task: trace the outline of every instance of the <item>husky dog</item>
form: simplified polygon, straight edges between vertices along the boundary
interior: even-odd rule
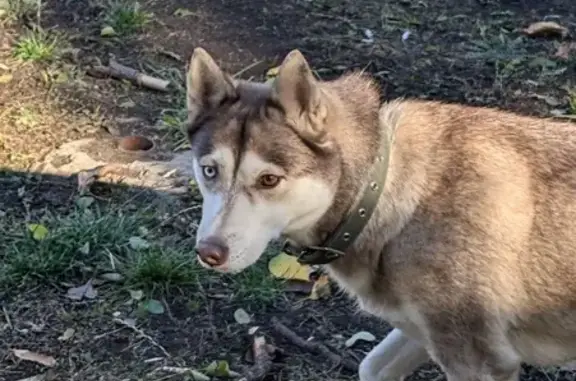
[[[296,50],[287,55],[274,82],[266,84],[237,81],[221,70],[205,50],[197,48],[192,55],[187,76],[188,132],[192,147],[194,172],[203,198],[203,215],[197,234],[197,258],[204,267],[235,274],[256,262],[272,239],[287,238],[287,249],[303,263],[320,264],[340,286],[357,300],[361,308],[389,322],[395,329],[366,356],[359,368],[360,381],[401,380],[430,358],[441,366],[449,381],[517,380],[521,362],[537,365],[561,365],[576,360],[576,127],[569,123],[520,116],[493,109],[446,104],[432,101],[396,100],[381,104],[377,85],[364,74],[349,74],[332,81],[317,81],[303,55]]]

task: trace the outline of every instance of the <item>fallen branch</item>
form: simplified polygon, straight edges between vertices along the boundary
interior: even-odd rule
[[[281,323],[277,318],[273,317],[272,320],[272,324],[276,332],[283,336],[287,340],[293,344],[303,349],[312,353],[321,355],[325,357],[335,364],[335,366],[342,366],[342,368],[352,372],[357,372],[358,368],[358,364],[351,360],[345,359],[329,350],[326,346],[320,343],[305,340]]]
[[[272,354],[274,351],[274,347],[267,344],[265,339],[262,335],[254,338],[252,346],[252,352],[254,365],[247,369],[243,373],[243,377],[237,381],[254,381],[263,379],[270,371],[272,367]]]
[[[88,73],[96,77],[112,77],[112,78],[129,80],[140,86],[159,91],[167,92],[170,84],[169,81],[147,75],[129,67],[120,64],[111,59],[108,66],[94,66],[88,70]]]

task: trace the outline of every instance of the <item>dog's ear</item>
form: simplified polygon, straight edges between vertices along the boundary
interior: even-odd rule
[[[204,113],[214,110],[226,100],[236,96],[236,91],[232,79],[225,73],[220,68],[209,54],[202,48],[199,47],[194,49],[190,62],[186,79],[188,124],[189,128],[193,128],[197,119]]]
[[[323,98],[316,79],[308,63],[300,51],[294,49],[285,58],[279,69],[278,75],[274,83],[274,96],[285,112],[285,116],[289,124],[303,139],[317,148],[329,149],[332,145],[326,130],[327,106]]]

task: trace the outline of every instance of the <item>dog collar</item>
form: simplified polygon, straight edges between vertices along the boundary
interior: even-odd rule
[[[305,265],[321,265],[330,263],[339,258],[345,255],[346,250],[350,247],[361,233],[375,210],[379,199],[383,191],[388,173],[390,151],[389,140],[384,135],[379,152],[372,167],[367,183],[364,187],[363,194],[359,201],[349,212],[333,233],[329,236],[321,246],[298,247],[287,241],[284,243],[283,251],[288,254],[297,257],[298,262]]]

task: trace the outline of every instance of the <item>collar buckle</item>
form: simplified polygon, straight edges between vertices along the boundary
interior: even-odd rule
[[[288,242],[285,242],[282,250],[286,253],[296,257],[299,263],[305,265],[322,265],[327,264],[345,255],[345,253],[341,251],[327,247],[311,246],[304,248],[297,248],[293,246]]]

